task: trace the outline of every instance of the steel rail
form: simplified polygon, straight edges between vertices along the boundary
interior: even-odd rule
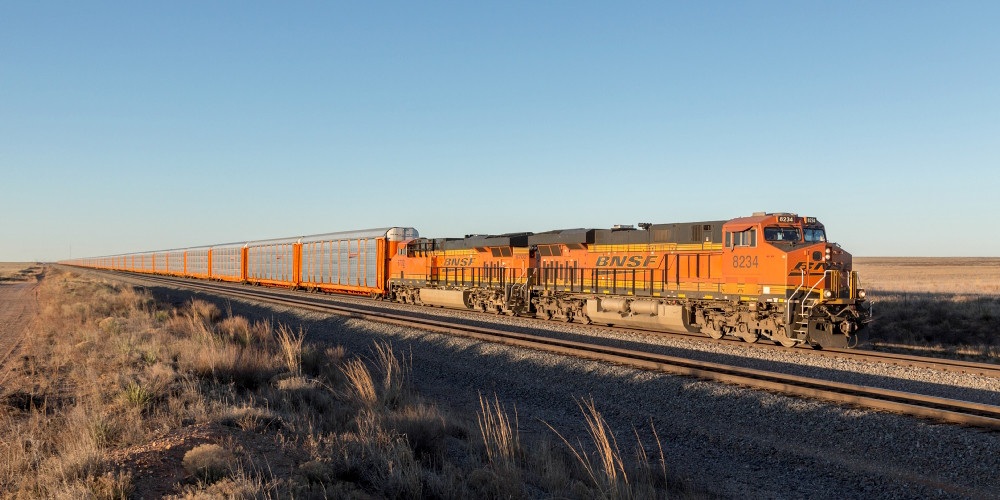
[[[932,369],[1000,378],[1000,365],[997,364],[935,357],[918,356],[880,351],[868,350],[851,351],[842,349],[824,349],[818,352],[822,355],[829,353],[836,356],[854,358],[862,357],[866,360],[875,360],[888,364]]]
[[[925,356],[861,349],[849,349],[829,348],[817,349],[807,346],[796,346],[795,351],[804,355],[857,360],[867,362],[879,362],[891,365],[931,369],[935,370],[1000,378],[1000,364],[929,356]],[[712,339],[699,334],[681,333],[673,334],[699,341],[745,345],[752,345],[756,348],[786,351],[790,348],[769,343],[749,344],[739,339],[726,338],[720,339]]]
[[[281,297],[261,289],[238,290],[231,287],[177,280],[156,276],[138,275],[144,279],[169,283],[218,295],[224,295],[325,313],[419,329],[480,340],[644,369],[767,390],[785,394],[881,410],[956,424],[1000,430],[1000,406],[977,403],[785,374],[618,348],[609,347],[475,326],[457,325],[451,322],[382,312],[372,312],[362,309],[327,303],[313,298]]]

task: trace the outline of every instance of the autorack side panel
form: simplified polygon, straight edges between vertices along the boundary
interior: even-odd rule
[[[185,276],[185,250],[181,249],[177,250],[172,250],[165,252],[166,263],[164,271],[168,274],[178,276]]]
[[[285,238],[281,239],[249,242],[246,249],[246,281],[251,283],[297,287],[296,256],[299,238]]]
[[[226,281],[238,282],[244,281],[245,275],[245,268],[244,261],[246,245],[245,243],[212,246],[210,261],[211,278]]]
[[[211,251],[211,247],[199,247],[186,249],[186,270],[185,275],[192,278],[207,279],[210,277],[209,266],[209,255]]]
[[[151,265],[148,272],[155,274],[164,274],[166,267],[166,251],[155,251],[150,253],[152,258]]]
[[[301,239],[301,286],[339,293],[363,295],[379,295],[385,293],[385,285],[389,270],[390,251],[394,251],[403,240],[418,237],[414,228],[391,227],[307,236]]]
[[[152,273],[154,269],[154,252],[148,252],[137,255],[138,267],[137,271],[145,273]]]

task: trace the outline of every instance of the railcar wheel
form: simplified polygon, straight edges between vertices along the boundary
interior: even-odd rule
[[[788,348],[791,348],[796,346],[797,342],[793,341],[795,340],[780,340],[779,343],[781,345]]]

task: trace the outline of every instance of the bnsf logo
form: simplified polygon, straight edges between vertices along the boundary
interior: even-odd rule
[[[468,257],[464,258],[446,258],[444,262],[444,266],[464,267],[473,265],[475,258],[473,257]]]
[[[811,267],[805,262],[799,262],[794,266],[788,276],[797,276],[801,274],[804,269],[807,273],[817,272],[824,272],[824,262],[814,262]]]
[[[642,267],[650,267],[651,264],[655,264],[659,256],[650,256],[644,257],[636,255],[631,257],[621,256],[605,256],[599,257],[595,263],[597,267],[625,267],[629,268]]]

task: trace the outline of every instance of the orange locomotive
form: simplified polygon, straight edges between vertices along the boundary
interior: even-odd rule
[[[700,332],[717,339],[728,334],[752,343],[763,337],[787,346],[803,343],[818,347],[852,347],[862,326],[870,320],[870,307],[851,267],[851,255],[836,244],[827,242],[824,227],[815,218],[794,215],[757,213],[752,216],[730,220],[675,224],[640,224],[641,228],[581,229],[459,239],[414,239],[401,246],[389,265],[388,296],[396,301],[510,314],[680,332]]]
[[[870,320],[870,306],[852,268],[851,255],[834,243],[827,242],[824,227],[816,219],[789,214],[760,214],[731,220],[673,224],[639,224],[640,228],[580,229],[446,239],[419,238],[415,228],[395,227],[74,260],[72,265],[381,297],[408,303],[679,332],[700,332],[717,339],[729,334],[752,343],[763,337],[784,345],[852,346],[861,327]]]

